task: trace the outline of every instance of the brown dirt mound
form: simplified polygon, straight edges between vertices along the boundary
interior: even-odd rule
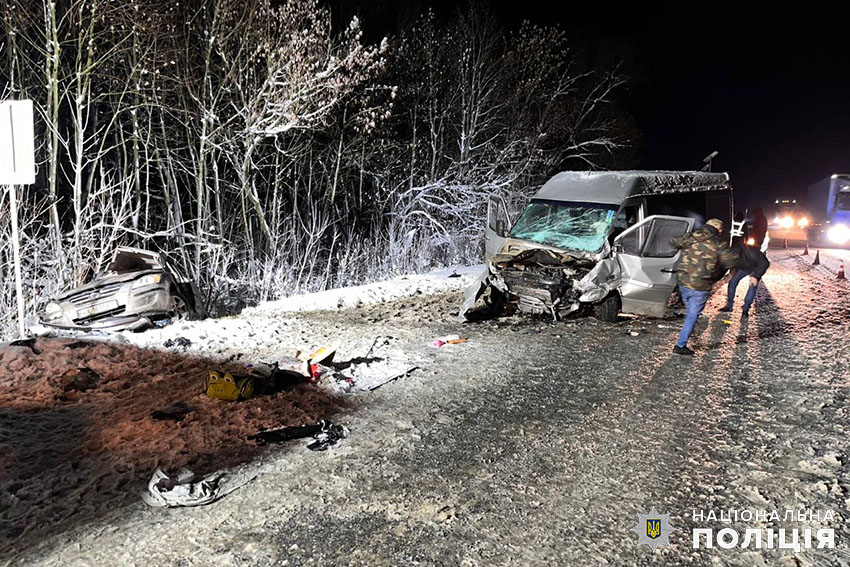
[[[290,390],[239,402],[210,399],[204,394],[204,378],[211,367],[245,372],[240,365],[222,365],[203,358],[110,343],[76,341],[67,339],[39,339],[34,345],[39,354],[26,347],[0,347],[0,548],[25,531],[21,526],[44,526],[62,520],[84,519],[137,500],[136,489],[142,489],[157,465],[169,471],[186,465],[200,474],[246,461],[262,450],[245,438],[261,429],[310,423],[331,416],[343,407],[342,401],[306,383]],[[190,410],[181,421],[153,419],[152,413],[181,403]]]

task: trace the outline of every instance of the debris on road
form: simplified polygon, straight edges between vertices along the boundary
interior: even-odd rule
[[[197,481],[195,473],[188,469],[184,468],[172,475],[168,474],[157,468],[148,484],[148,491],[142,494],[142,499],[149,505],[153,507],[185,507],[206,505],[217,500],[250,482],[254,477],[240,479],[235,478],[226,487],[222,481],[227,476],[224,472],[218,471]]]
[[[164,343],[164,347],[168,348],[177,347],[183,347],[183,348],[191,346],[192,342],[188,339],[183,337],[178,337],[174,339],[169,339]]]
[[[231,373],[214,370],[210,370],[205,382],[205,391],[207,395],[212,398],[234,401],[247,399],[252,397],[254,392],[254,377],[250,376],[235,376]]]
[[[348,437],[350,433],[347,427],[334,424],[326,420],[322,420],[312,425],[290,426],[258,432],[257,434],[248,436],[248,440],[254,441],[259,445],[266,445],[270,443],[282,443],[293,440],[311,437],[317,440],[307,446],[312,451],[323,451],[336,444],[340,440]]]
[[[447,344],[460,344],[468,342],[468,339],[462,338],[458,335],[447,335],[445,336],[436,338],[431,342],[431,346],[438,348]]]

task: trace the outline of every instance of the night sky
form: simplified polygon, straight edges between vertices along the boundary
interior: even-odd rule
[[[700,169],[704,157],[714,150],[720,151],[712,169],[730,172],[736,196],[736,206],[751,208],[781,196],[803,196],[809,185],[835,172],[850,172],[850,33],[833,7],[829,9],[806,3],[805,11],[783,12],[771,7],[756,12],[705,2],[703,14],[696,15],[697,3],[682,3],[679,8],[634,3],[630,6],[590,1],[578,3],[535,0],[493,0],[481,2],[510,29],[526,18],[541,25],[557,23],[571,32],[575,48],[618,56],[632,80],[625,101],[641,133],[639,169]],[[331,3],[342,17],[357,11],[374,32],[397,30],[425,6],[432,5],[439,14],[449,14],[458,7],[455,2],[437,0],[433,2],[373,0],[369,2],[339,0]]]

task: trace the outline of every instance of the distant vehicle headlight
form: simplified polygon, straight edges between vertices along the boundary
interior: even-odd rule
[[[62,317],[63,311],[61,307],[58,303],[51,301],[45,306],[44,313],[45,320],[54,320]]]
[[[794,223],[793,219],[789,216],[784,216],[786,217],[781,218],[779,222],[780,227],[785,228],[789,228],[793,227]]]
[[[136,289],[142,287],[159,283],[162,279],[162,274],[150,274],[137,279],[132,283],[131,289]]]
[[[850,228],[843,224],[837,224],[829,229],[827,236],[830,241],[840,245],[846,244],[850,239]]]
[[[797,222],[798,227],[803,228],[804,228],[809,225],[809,220],[805,217],[801,217]]]
[[[755,239],[752,237],[751,237],[747,240],[746,244],[749,246],[754,246],[755,244]]]

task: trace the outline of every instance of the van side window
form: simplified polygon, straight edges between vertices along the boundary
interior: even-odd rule
[[[681,236],[687,232],[688,228],[688,223],[682,220],[666,219],[655,219],[652,223],[649,234],[642,256],[654,258],[670,258],[676,255],[677,251],[670,243],[670,239]]]
[[[641,236],[642,230],[638,229],[626,235],[621,238],[618,243],[623,247],[621,253],[633,255],[640,255],[642,240]]]

